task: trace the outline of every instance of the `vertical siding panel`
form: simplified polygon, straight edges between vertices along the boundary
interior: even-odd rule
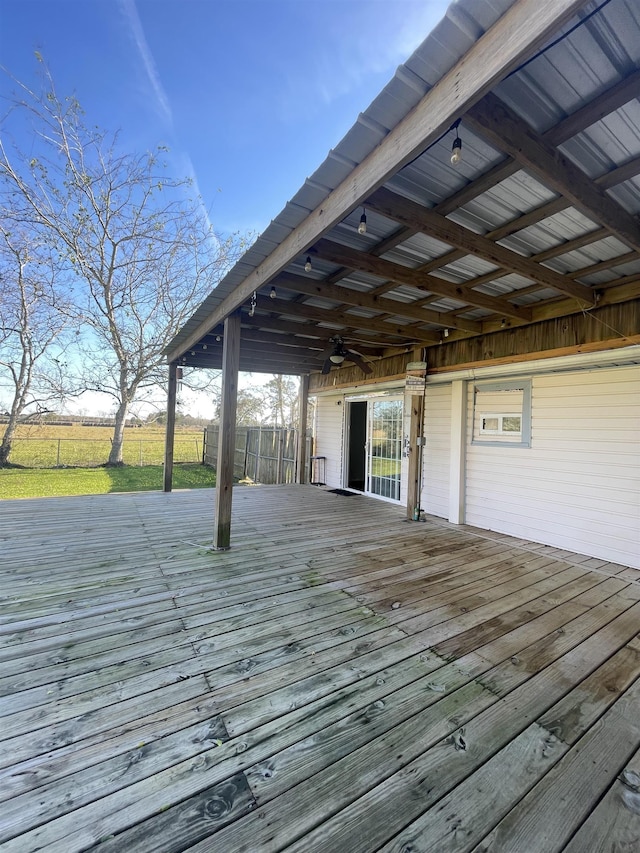
[[[486,447],[468,442],[467,467],[467,523],[640,568],[640,369],[635,366],[533,376],[532,383],[532,448]],[[470,383],[469,403],[471,407],[473,390]]]
[[[423,472],[422,505],[425,512],[448,519],[449,507],[449,491],[451,428],[451,384],[427,385],[425,400],[424,426],[426,442],[423,457]]]
[[[339,395],[321,396],[317,398],[315,422],[316,426],[314,455],[325,456],[325,483],[332,488],[342,488],[343,429],[343,420],[345,407],[343,394]]]

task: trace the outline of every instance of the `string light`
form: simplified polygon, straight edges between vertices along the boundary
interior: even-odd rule
[[[310,256],[307,256],[304,268],[305,272],[311,272],[312,270],[312,265]]]
[[[358,233],[362,235],[366,234],[367,230],[367,219],[366,214],[363,207],[363,212],[360,218],[360,222],[358,228]]]
[[[275,287],[273,285],[270,290],[270,294],[269,295],[271,299],[275,299],[277,296],[277,292]]]
[[[462,143],[458,131],[460,120],[459,118],[454,124],[451,129],[455,129],[456,135],[452,145],[451,162],[452,166],[457,166],[462,158]]]
[[[251,298],[249,311],[248,313],[249,317],[253,317],[255,314],[256,305],[257,301],[257,296],[255,291],[254,291]]]

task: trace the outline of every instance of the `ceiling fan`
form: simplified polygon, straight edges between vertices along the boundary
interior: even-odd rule
[[[352,350],[346,348],[343,340],[340,336],[335,336],[330,339],[330,345],[322,354],[323,361],[322,374],[328,374],[333,364],[337,366],[342,364],[345,360],[351,362],[357,366],[366,374],[372,373],[372,368],[365,362],[360,354]]]

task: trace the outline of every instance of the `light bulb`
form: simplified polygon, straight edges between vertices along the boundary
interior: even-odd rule
[[[271,299],[275,299],[277,297],[277,293],[275,288],[273,285],[270,290],[270,294],[269,295]]]
[[[451,163],[452,165],[457,166],[462,158],[461,150],[462,144],[460,137],[456,136],[452,146]]]
[[[360,221],[358,228],[358,233],[362,235],[366,234],[367,230],[367,221],[366,214],[363,212],[361,216]]]
[[[311,260],[310,256],[307,256],[306,261],[304,268],[305,272],[310,272],[312,271],[312,267]]]

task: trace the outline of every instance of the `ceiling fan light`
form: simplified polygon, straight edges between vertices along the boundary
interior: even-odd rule
[[[345,356],[339,353],[335,353],[331,355],[330,354],[329,358],[332,363],[336,364],[340,364],[344,361],[345,357]]]

